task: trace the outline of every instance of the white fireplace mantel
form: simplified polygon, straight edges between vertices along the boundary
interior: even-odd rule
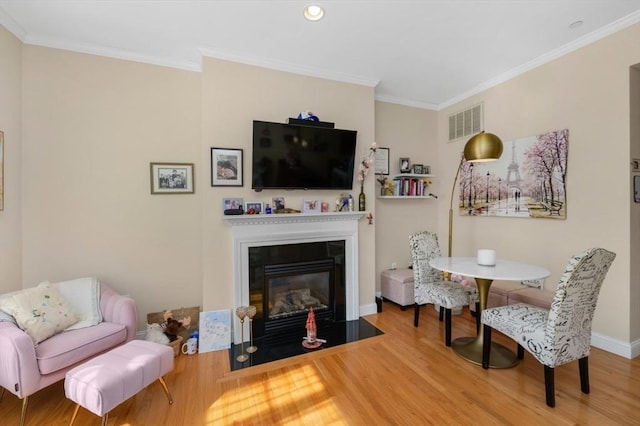
[[[314,213],[300,213],[278,214],[265,214],[251,215],[247,214],[241,215],[227,215],[223,218],[234,226],[252,225],[275,224],[308,223],[334,221],[343,221],[347,220],[357,221],[361,219],[366,212],[354,211],[356,212],[336,212]]]
[[[345,266],[346,316],[348,321],[359,319],[358,234],[358,221],[367,213],[363,212],[333,212],[327,213],[236,215],[223,216],[232,228],[234,284],[234,307],[249,305],[249,248],[254,247],[340,240],[345,240]],[[239,344],[241,340],[239,327],[234,327],[234,343]]]

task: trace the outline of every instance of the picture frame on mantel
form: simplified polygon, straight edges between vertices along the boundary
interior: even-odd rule
[[[194,163],[150,163],[150,174],[151,194],[190,194],[194,193]]]
[[[243,149],[232,149],[211,147],[211,186],[222,186],[243,187]]]

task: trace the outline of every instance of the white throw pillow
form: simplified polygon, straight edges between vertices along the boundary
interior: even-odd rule
[[[78,317],[79,321],[72,325],[66,328],[66,330],[73,330],[93,326],[99,324],[102,320],[102,318],[99,301],[100,293],[100,285],[98,279],[94,277],[87,277],[52,284],[57,288],[60,293],[74,309]]]
[[[19,327],[28,334],[36,345],[73,324],[78,320],[72,307],[50,283],[41,283],[40,285],[20,291],[7,298],[0,300],[0,308],[15,318]]]
[[[8,293],[0,294],[0,322],[4,321],[11,322],[16,325],[17,325],[15,318],[1,309],[1,301],[4,299],[11,297],[12,295],[17,293],[19,291],[15,291]]]

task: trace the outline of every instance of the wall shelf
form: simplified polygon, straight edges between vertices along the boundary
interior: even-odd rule
[[[403,174],[396,174],[398,175],[389,176],[388,179],[395,180],[427,180],[435,177],[434,175],[430,174],[401,173]],[[438,197],[431,194],[432,193],[428,193],[424,195],[377,195],[376,198],[379,199],[434,199]],[[424,190],[427,191],[427,187],[425,186]]]

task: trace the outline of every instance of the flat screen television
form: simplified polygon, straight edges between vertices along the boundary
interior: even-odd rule
[[[266,189],[320,189],[343,190],[352,190],[354,170],[357,131],[336,129],[323,127],[258,121],[253,121],[252,180],[252,189],[259,191]]]

